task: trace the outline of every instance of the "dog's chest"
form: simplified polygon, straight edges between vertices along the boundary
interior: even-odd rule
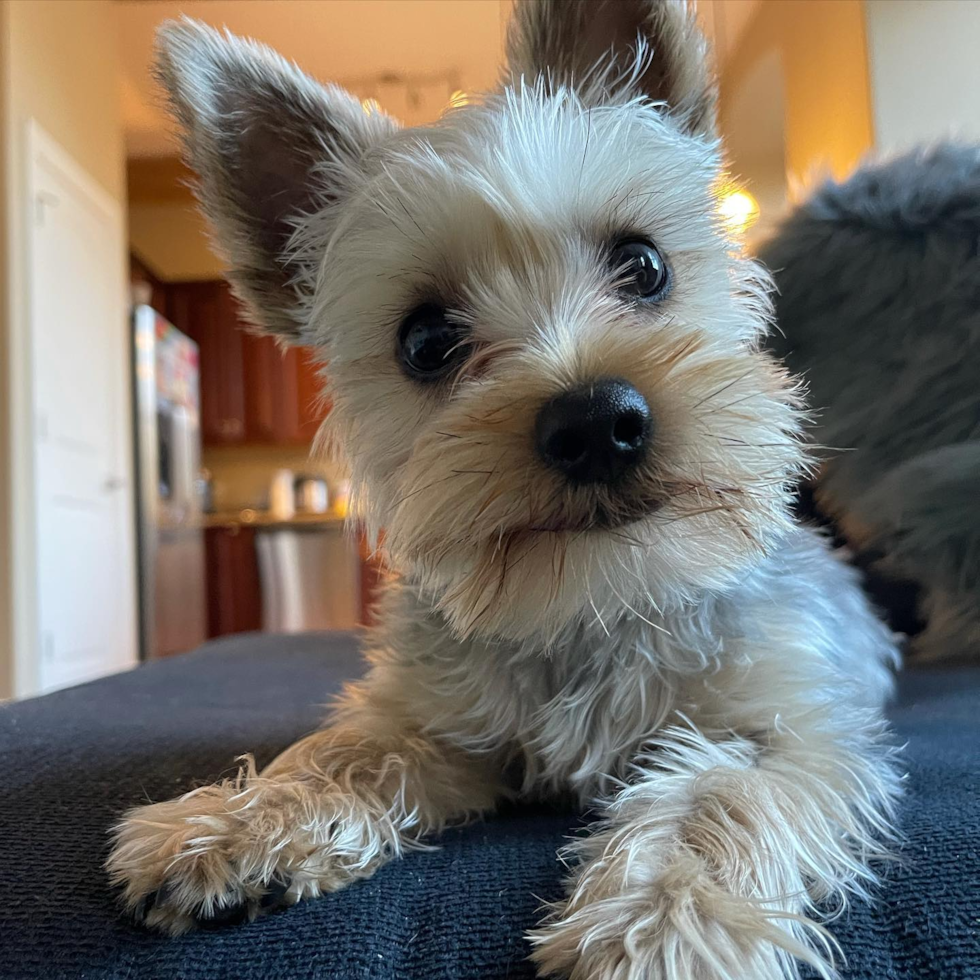
[[[529,795],[572,793],[585,800],[609,789],[613,780],[623,778],[641,746],[657,733],[680,700],[684,674],[669,666],[678,652],[658,648],[650,637],[631,630],[619,637],[597,639],[583,634],[550,655],[506,656],[501,651],[467,650],[467,697],[460,698],[461,691],[443,691],[442,705],[455,704],[452,718],[442,718],[447,730],[474,747],[516,751],[523,770],[523,791]]]
[[[571,792],[586,800],[611,788],[614,780],[624,778],[644,743],[655,737],[676,710],[691,712],[692,681],[716,667],[723,647],[715,616],[675,615],[658,628],[639,618],[623,617],[607,631],[598,625],[577,627],[546,651],[472,638],[461,642],[435,620],[419,617],[398,619],[400,644],[388,646],[392,700],[402,703],[423,727],[470,750],[521,763],[525,793],[546,795]]]
[[[536,663],[531,672],[535,676],[522,678],[523,709],[517,738],[526,766],[525,789],[529,791],[571,792],[587,798],[606,789],[610,780],[623,777],[641,744],[655,734],[675,705],[675,687],[638,651],[625,648],[609,658],[574,650],[569,656]]]

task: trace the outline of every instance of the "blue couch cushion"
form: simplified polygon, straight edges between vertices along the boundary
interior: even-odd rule
[[[203,931],[172,939],[148,933],[121,918],[103,871],[108,829],[124,809],[142,802],[164,799],[234,770],[236,755],[252,750],[261,765],[288,743],[318,726],[328,696],[363,669],[353,637],[311,633],[287,638],[250,634],[210,643],[197,652],[41,698],[0,707],[0,976],[7,980],[124,980],[492,980],[533,977],[522,933],[535,923],[541,903],[560,896],[562,870],[554,855],[568,835],[583,825],[575,814],[543,808],[513,808],[477,824],[443,834],[438,850],[414,853],[347,890],[247,924]],[[978,980],[980,962],[980,669],[906,673],[892,716],[901,737],[908,740],[909,791],[902,810],[907,843],[876,904],[855,903],[834,928],[848,958],[847,978],[862,980]]]

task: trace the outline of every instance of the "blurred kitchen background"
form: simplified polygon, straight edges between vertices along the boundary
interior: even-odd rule
[[[366,621],[382,570],[363,537],[342,535],[349,489],[342,468],[309,454],[311,440],[330,407],[317,401],[317,366],[308,350],[281,351],[272,340],[246,333],[192,198],[168,118],[149,72],[154,31],[161,22],[183,13],[268,43],[316,77],[352,88],[368,113],[380,107],[410,125],[435,120],[449,104],[494,85],[512,0],[4,0],[0,5],[0,504],[0,697],[22,696],[72,684],[151,658],[178,654],[211,637],[248,630],[347,628]],[[953,133],[980,139],[980,3],[975,0],[700,0],[699,13],[715,47],[721,86],[721,125],[729,150],[732,179],[719,193],[719,208],[753,247],[812,182],[827,174],[842,178],[871,150],[886,152]]]

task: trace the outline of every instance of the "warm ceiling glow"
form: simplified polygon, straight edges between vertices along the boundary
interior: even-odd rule
[[[758,220],[760,211],[758,202],[751,193],[744,189],[736,187],[731,187],[721,191],[718,204],[719,214],[729,231],[735,234],[744,234]]]

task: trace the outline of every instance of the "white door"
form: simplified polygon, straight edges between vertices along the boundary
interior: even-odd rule
[[[32,126],[29,142],[31,204],[29,270],[34,440],[35,520],[39,670],[39,690],[49,691],[124,668],[135,662],[135,578],[128,380],[128,333],[123,227],[118,204],[43,133]]]

